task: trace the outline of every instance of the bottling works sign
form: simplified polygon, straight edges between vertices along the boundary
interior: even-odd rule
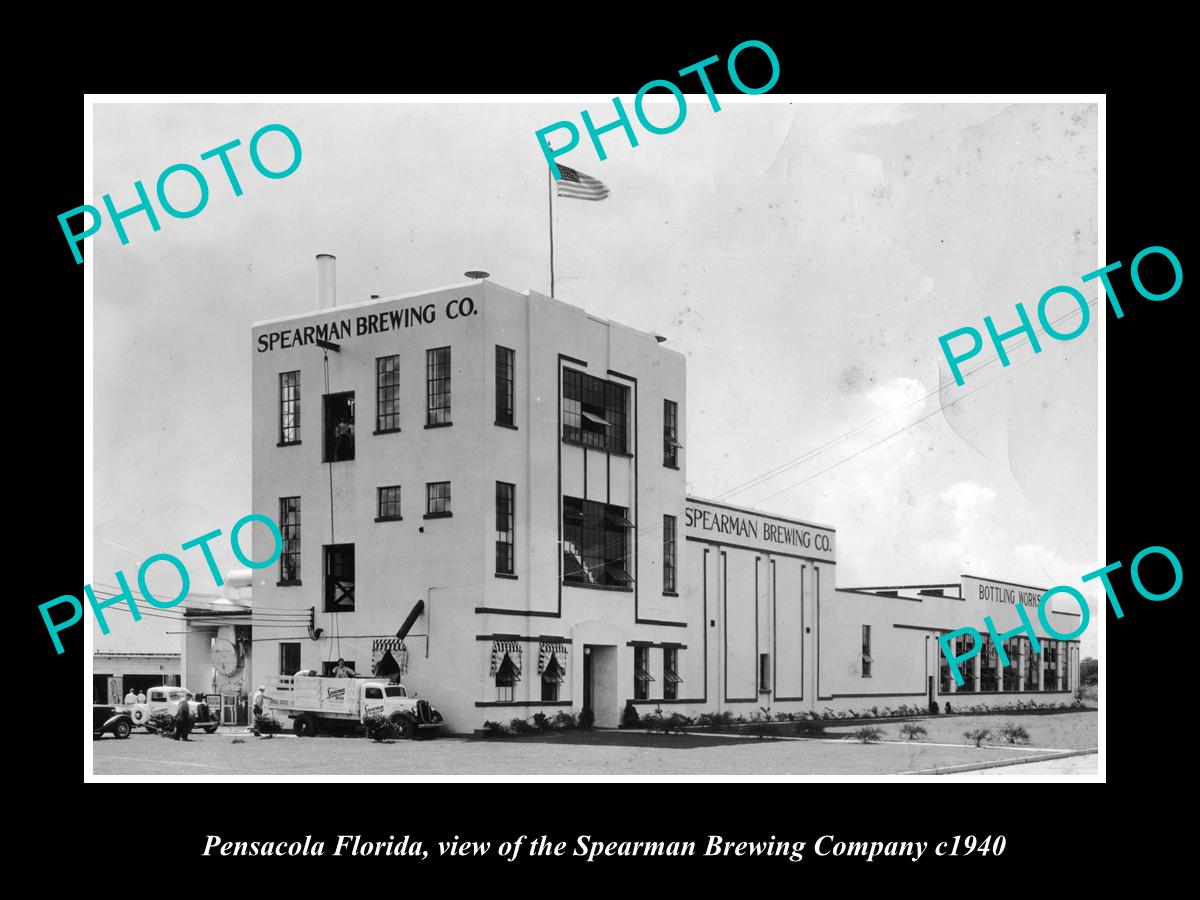
[[[689,500],[685,509],[685,535],[691,538],[750,547],[768,552],[777,552],[818,559],[834,561],[834,530],[804,523],[697,501]]]

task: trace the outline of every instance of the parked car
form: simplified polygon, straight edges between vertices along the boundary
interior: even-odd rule
[[[130,736],[133,726],[132,720],[129,714],[125,709],[107,705],[93,705],[93,739],[101,738],[105,733],[110,733],[119,739],[124,739]]]
[[[180,700],[186,697],[195,720],[195,727],[202,729],[208,734],[214,733],[220,725],[219,721],[203,700],[184,688],[176,686],[163,685],[147,689],[147,703],[137,704],[128,708],[132,724],[152,730],[150,722],[153,716],[163,713],[173,716],[177,713]]]

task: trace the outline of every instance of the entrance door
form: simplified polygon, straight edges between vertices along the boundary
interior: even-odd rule
[[[584,645],[584,654],[583,687],[582,699],[583,709],[594,709],[594,675],[592,647]]]
[[[931,710],[934,702],[934,676],[930,675],[927,678],[928,704]]]

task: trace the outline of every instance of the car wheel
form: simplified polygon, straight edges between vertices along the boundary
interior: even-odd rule
[[[215,734],[217,731],[219,726],[216,724],[210,725],[212,726],[207,726],[203,729],[206,734],[209,735]]]
[[[318,721],[311,715],[305,714],[296,718],[293,722],[293,730],[296,735],[302,737],[315,737],[319,730]]]
[[[114,737],[121,739],[125,739],[129,737],[133,728],[130,723],[125,721],[118,721],[113,727],[113,731]]]

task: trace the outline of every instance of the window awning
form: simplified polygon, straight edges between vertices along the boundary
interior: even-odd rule
[[[650,682],[655,680],[646,668],[638,665],[635,670],[635,677],[637,681],[644,683]]]
[[[681,450],[684,446],[673,436],[664,436],[664,444]]]
[[[664,668],[664,683],[676,685],[682,683],[682,678],[672,669],[668,668]]]
[[[558,661],[556,656],[553,653],[542,674],[542,679],[544,683],[559,684],[564,683],[565,671]]]
[[[592,423],[608,427],[611,427],[611,423],[601,416],[587,411],[582,411],[582,417]]]
[[[520,681],[521,672],[519,666],[515,663],[510,655],[506,653],[503,658],[498,667],[495,676],[498,683],[506,682],[514,684]]]
[[[522,650],[520,642],[513,640],[494,640],[491,649],[491,664],[490,675],[497,675],[501,666],[507,663],[515,669],[515,676],[519,679],[521,672]]]
[[[544,674],[548,666],[552,661],[562,668],[568,652],[567,645],[561,642],[549,641],[540,641],[539,646],[539,657],[538,670],[539,674]]]
[[[862,661],[866,663],[873,663],[872,657],[866,653],[862,653]]]

